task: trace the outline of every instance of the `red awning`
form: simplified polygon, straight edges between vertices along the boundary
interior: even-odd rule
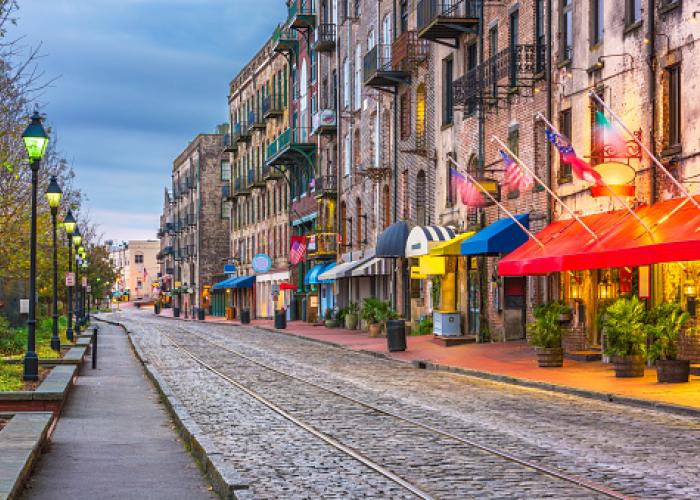
[[[549,225],[536,235],[544,245],[544,249],[531,239],[500,261],[498,269],[501,276],[539,275],[562,271],[647,265],[666,262],[700,260],[700,212],[687,198],[675,199],[639,207],[635,211],[653,232],[651,236],[625,209],[582,217],[583,221],[600,237],[596,241],[577,221],[570,219],[557,221]]]
[[[280,285],[280,290],[296,290],[297,288],[297,286],[286,282],[281,282]]]

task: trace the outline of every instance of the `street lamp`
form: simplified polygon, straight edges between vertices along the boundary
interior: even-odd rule
[[[58,302],[57,298],[58,290],[58,268],[57,245],[57,214],[62,194],[62,192],[58,184],[55,176],[52,176],[45,195],[51,210],[53,238],[52,242],[53,252],[53,304],[52,302],[53,316],[51,346],[55,351],[60,352],[60,339],[58,333]]]
[[[63,225],[67,236],[68,244],[68,275],[72,274],[72,260],[73,262],[72,249],[73,245],[72,240],[73,235],[77,228],[76,223],[71,210],[69,209],[64,219]],[[66,334],[67,340],[71,342],[73,341],[73,329],[72,325],[73,315],[73,299],[72,294],[73,286],[67,284],[67,288],[68,296],[67,300],[68,308],[67,314],[68,320]]]
[[[75,258],[76,262],[75,271],[75,285],[76,289],[74,309],[75,311],[75,335],[78,336],[80,335],[80,324],[78,302],[79,295],[80,291],[79,286],[79,255],[78,255],[81,242],[82,242],[82,237],[78,228],[77,225],[75,231],[72,237],[72,243],[75,249]]]
[[[88,315],[88,311],[87,304],[88,306],[87,297],[87,283],[88,285],[87,277],[88,267],[89,263],[85,252],[84,250],[83,257],[83,261],[82,265],[85,278],[85,284],[82,288],[82,293],[83,295],[81,307],[82,307],[82,315],[83,325],[87,324]]]
[[[36,315],[36,259],[37,229],[37,195],[38,173],[41,160],[44,155],[49,139],[43,126],[41,116],[35,111],[27,128],[22,137],[30,162],[32,174],[31,220],[30,241],[29,313],[27,324],[28,330],[27,350],[24,360],[24,371],[23,376],[24,380],[33,381],[38,380],[38,370],[39,360],[35,351]]]

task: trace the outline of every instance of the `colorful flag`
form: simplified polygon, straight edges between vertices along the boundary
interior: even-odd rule
[[[618,132],[610,121],[605,117],[604,113],[600,111],[596,111],[596,122],[594,134],[597,134],[598,144],[604,145],[606,151],[615,156],[625,155],[627,151],[627,142],[622,135]]]
[[[506,168],[505,172],[504,183],[510,190],[517,191],[526,191],[532,189],[534,182],[532,175],[524,169],[510,157],[507,153],[500,149],[499,152]]]
[[[298,264],[304,259],[306,250],[306,236],[290,236],[291,243],[290,250],[290,261],[292,265]]]
[[[579,179],[598,184],[601,179],[600,174],[596,171],[586,162],[577,156],[569,140],[550,129],[546,127],[545,134],[547,138],[558,150],[560,154],[560,158],[562,162],[571,165],[573,174]]]
[[[480,189],[476,186],[462,174],[455,169],[451,167],[450,172],[451,178],[451,182],[454,193],[461,201],[465,206],[477,208],[486,206],[487,204],[483,194]]]

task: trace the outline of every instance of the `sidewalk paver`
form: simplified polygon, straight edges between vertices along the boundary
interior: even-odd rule
[[[27,487],[24,497],[30,499],[76,498],[123,499],[215,499],[195,463],[181,444],[157,393],[130,349],[127,339],[121,329],[101,324],[99,336],[98,370],[93,370],[86,364],[64,408],[62,416],[54,432],[49,449],[42,457]]]

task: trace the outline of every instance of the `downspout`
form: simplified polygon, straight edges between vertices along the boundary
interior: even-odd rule
[[[195,289],[196,297],[196,306],[198,310],[201,308],[201,294],[202,290],[201,277],[201,262],[200,255],[202,230],[201,225],[201,197],[202,193],[201,184],[201,163],[202,159],[201,144],[198,147],[197,179],[197,191],[196,220],[197,224],[196,261],[196,285]]]
[[[477,274],[480,293],[479,308],[479,323],[478,342],[484,342],[489,334],[489,320],[487,311],[488,303],[488,272],[485,258],[481,256],[477,258],[478,273]],[[483,174],[485,162],[485,119],[483,93],[480,92],[481,97],[478,103],[478,125],[479,145],[478,164],[479,174]],[[479,47],[479,66],[483,67],[484,61],[484,23],[485,19],[484,10],[484,0],[480,1],[480,19],[478,31]],[[485,213],[483,209],[479,209],[480,213],[479,221],[479,225],[483,226],[485,217]]]
[[[546,58],[545,64],[547,93],[546,111],[547,119],[552,123],[553,105],[553,95],[551,63],[552,61],[552,46],[551,42],[552,36],[552,0],[547,0],[547,12],[546,17],[547,21]],[[546,181],[549,187],[553,189],[552,154],[551,144],[547,140],[546,151]],[[553,219],[553,204],[550,196],[546,196],[547,223],[549,224]],[[550,286],[550,278],[544,278],[544,289],[543,294],[548,303],[551,299]]]
[[[655,52],[655,0],[648,0],[648,5],[647,9],[649,14],[647,38],[649,42],[647,48],[649,75],[649,102],[651,114],[651,122],[649,131],[650,147],[651,153],[656,157],[656,142],[655,137],[656,115],[656,89],[657,85],[655,67],[656,63]],[[652,204],[656,201],[656,192],[657,184],[653,168],[650,169],[650,194],[649,203]]]

